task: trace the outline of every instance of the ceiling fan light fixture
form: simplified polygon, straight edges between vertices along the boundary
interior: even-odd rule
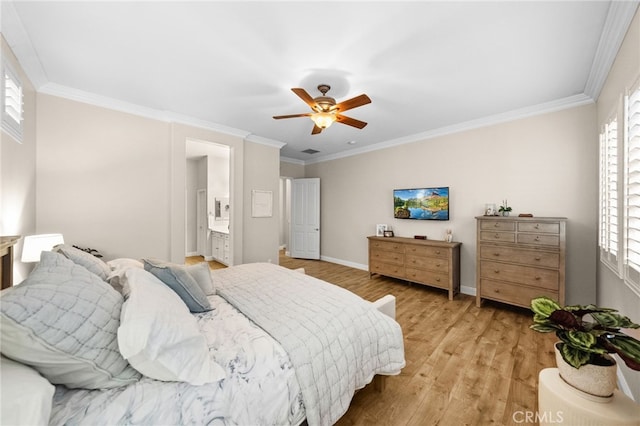
[[[318,112],[311,115],[311,118],[315,125],[322,129],[326,129],[336,120],[336,116],[334,113],[326,112]]]

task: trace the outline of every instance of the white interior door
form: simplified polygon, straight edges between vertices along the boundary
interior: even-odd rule
[[[290,241],[291,245],[290,254],[292,257],[308,259],[320,259],[320,178],[306,178],[304,179],[293,179],[291,190],[291,224]]]
[[[204,188],[197,191],[196,208],[197,220],[197,233],[196,237],[197,243],[197,251],[199,255],[203,256],[207,255],[206,245],[207,241],[208,224],[207,205],[207,192]]]

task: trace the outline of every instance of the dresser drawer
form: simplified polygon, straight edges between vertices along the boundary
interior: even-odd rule
[[[496,300],[525,307],[530,307],[531,299],[542,296],[547,296],[555,300],[558,300],[558,292],[547,289],[521,286],[491,280],[482,278],[480,281],[481,286],[480,297]]]
[[[386,241],[372,240],[370,243],[370,249],[376,249],[395,252],[400,253],[404,253],[404,244],[390,241]]]
[[[407,267],[405,276],[407,280],[414,282],[426,284],[437,287],[442,288],[448,288],[449,286],[448,274],[444,273],[439,273],[426,270],[411,268],[413,267]]]
[[[515,233],[506,232],[488,231],[480,231],[480,240],[488,242],[504,242],[515,243]]]
[[[448,258],[421,257],[410,255],[406,255],[405,260],[405,265],[408,269],[409,267],[416,268],[420,268],[447,273],[449,266]]]
[[[531,267],[481,260],[480,265],[480,277],[485,278],[522,284],[557,291],[559,284],[559,272],[555,270]]]
[[[560,257],[559,253],[548,252],[532,250],[526,250],[515,248],[500,246],[481,245],[480,250],[480,255],[481,259],[518,263],[527,265],[554,268],[558,268],[560,264]]]
[[[555,247],[559,247],[560,239],[558,235],[548,234],[533,234],[519,233],[516,241],[520,244],[528,244],[540,246]]]
[[[409,244],[405,244],[405,254],[410,255],[419,256],[436,257],[447,258],[449,253],[447,249],[438,247],[422,246]]]
[[[405,270],[404,266],[385,263],[378,261],[371,261],[369,266],[370,272],[375,273],[382,275],[394,277],[399,278],[405,278]]]
[[[518,222],[517,228],[519,232],[545,233],[558,234],[560,233],[560,223],[549,223],[527,222]]]
[[[382,262],[395,264],[399,265],[403,265],[404,261],[404,256],[402,252],[387,251],[378,249],[372,249],[370,253],[370,257],[371,261],[378,261]]]
[[[480,229],[483,230],[506,231],[515,231],[515,222],[511,221],[491,220],[487,220],[480,223]]]

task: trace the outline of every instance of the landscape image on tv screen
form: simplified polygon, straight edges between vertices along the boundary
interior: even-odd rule
[[[434,220],[449,220],[449,187],[434,187],[432,188],[404,189],[396,189],[393,191],[394,195],[394,218],[401,219]]]

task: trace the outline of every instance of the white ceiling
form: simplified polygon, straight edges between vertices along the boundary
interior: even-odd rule
[[[590,102],[597,96],[638,3],[601,1],[462,2],[426,1],[400,2],[293,1],[99,2],[85,1],[9,2],[2,0],[2,31],[37,90],[144,114],[193,123],[246,136],[257,141],[286,143],[281,156],[308,163],[355,153],[523,115]],[[332,85],[330,93],[338,102],[366,92],[373,102],[345,113],[370,124],[361,130],[337,123],[315,136],[310,135],[313,124],[307,117],[275,121],[271,116],[309,112],[309,108],[289,88],[302,86],[314,97],[321,82]],[[321,151],[313,155],[300,152],[309,148]]]

